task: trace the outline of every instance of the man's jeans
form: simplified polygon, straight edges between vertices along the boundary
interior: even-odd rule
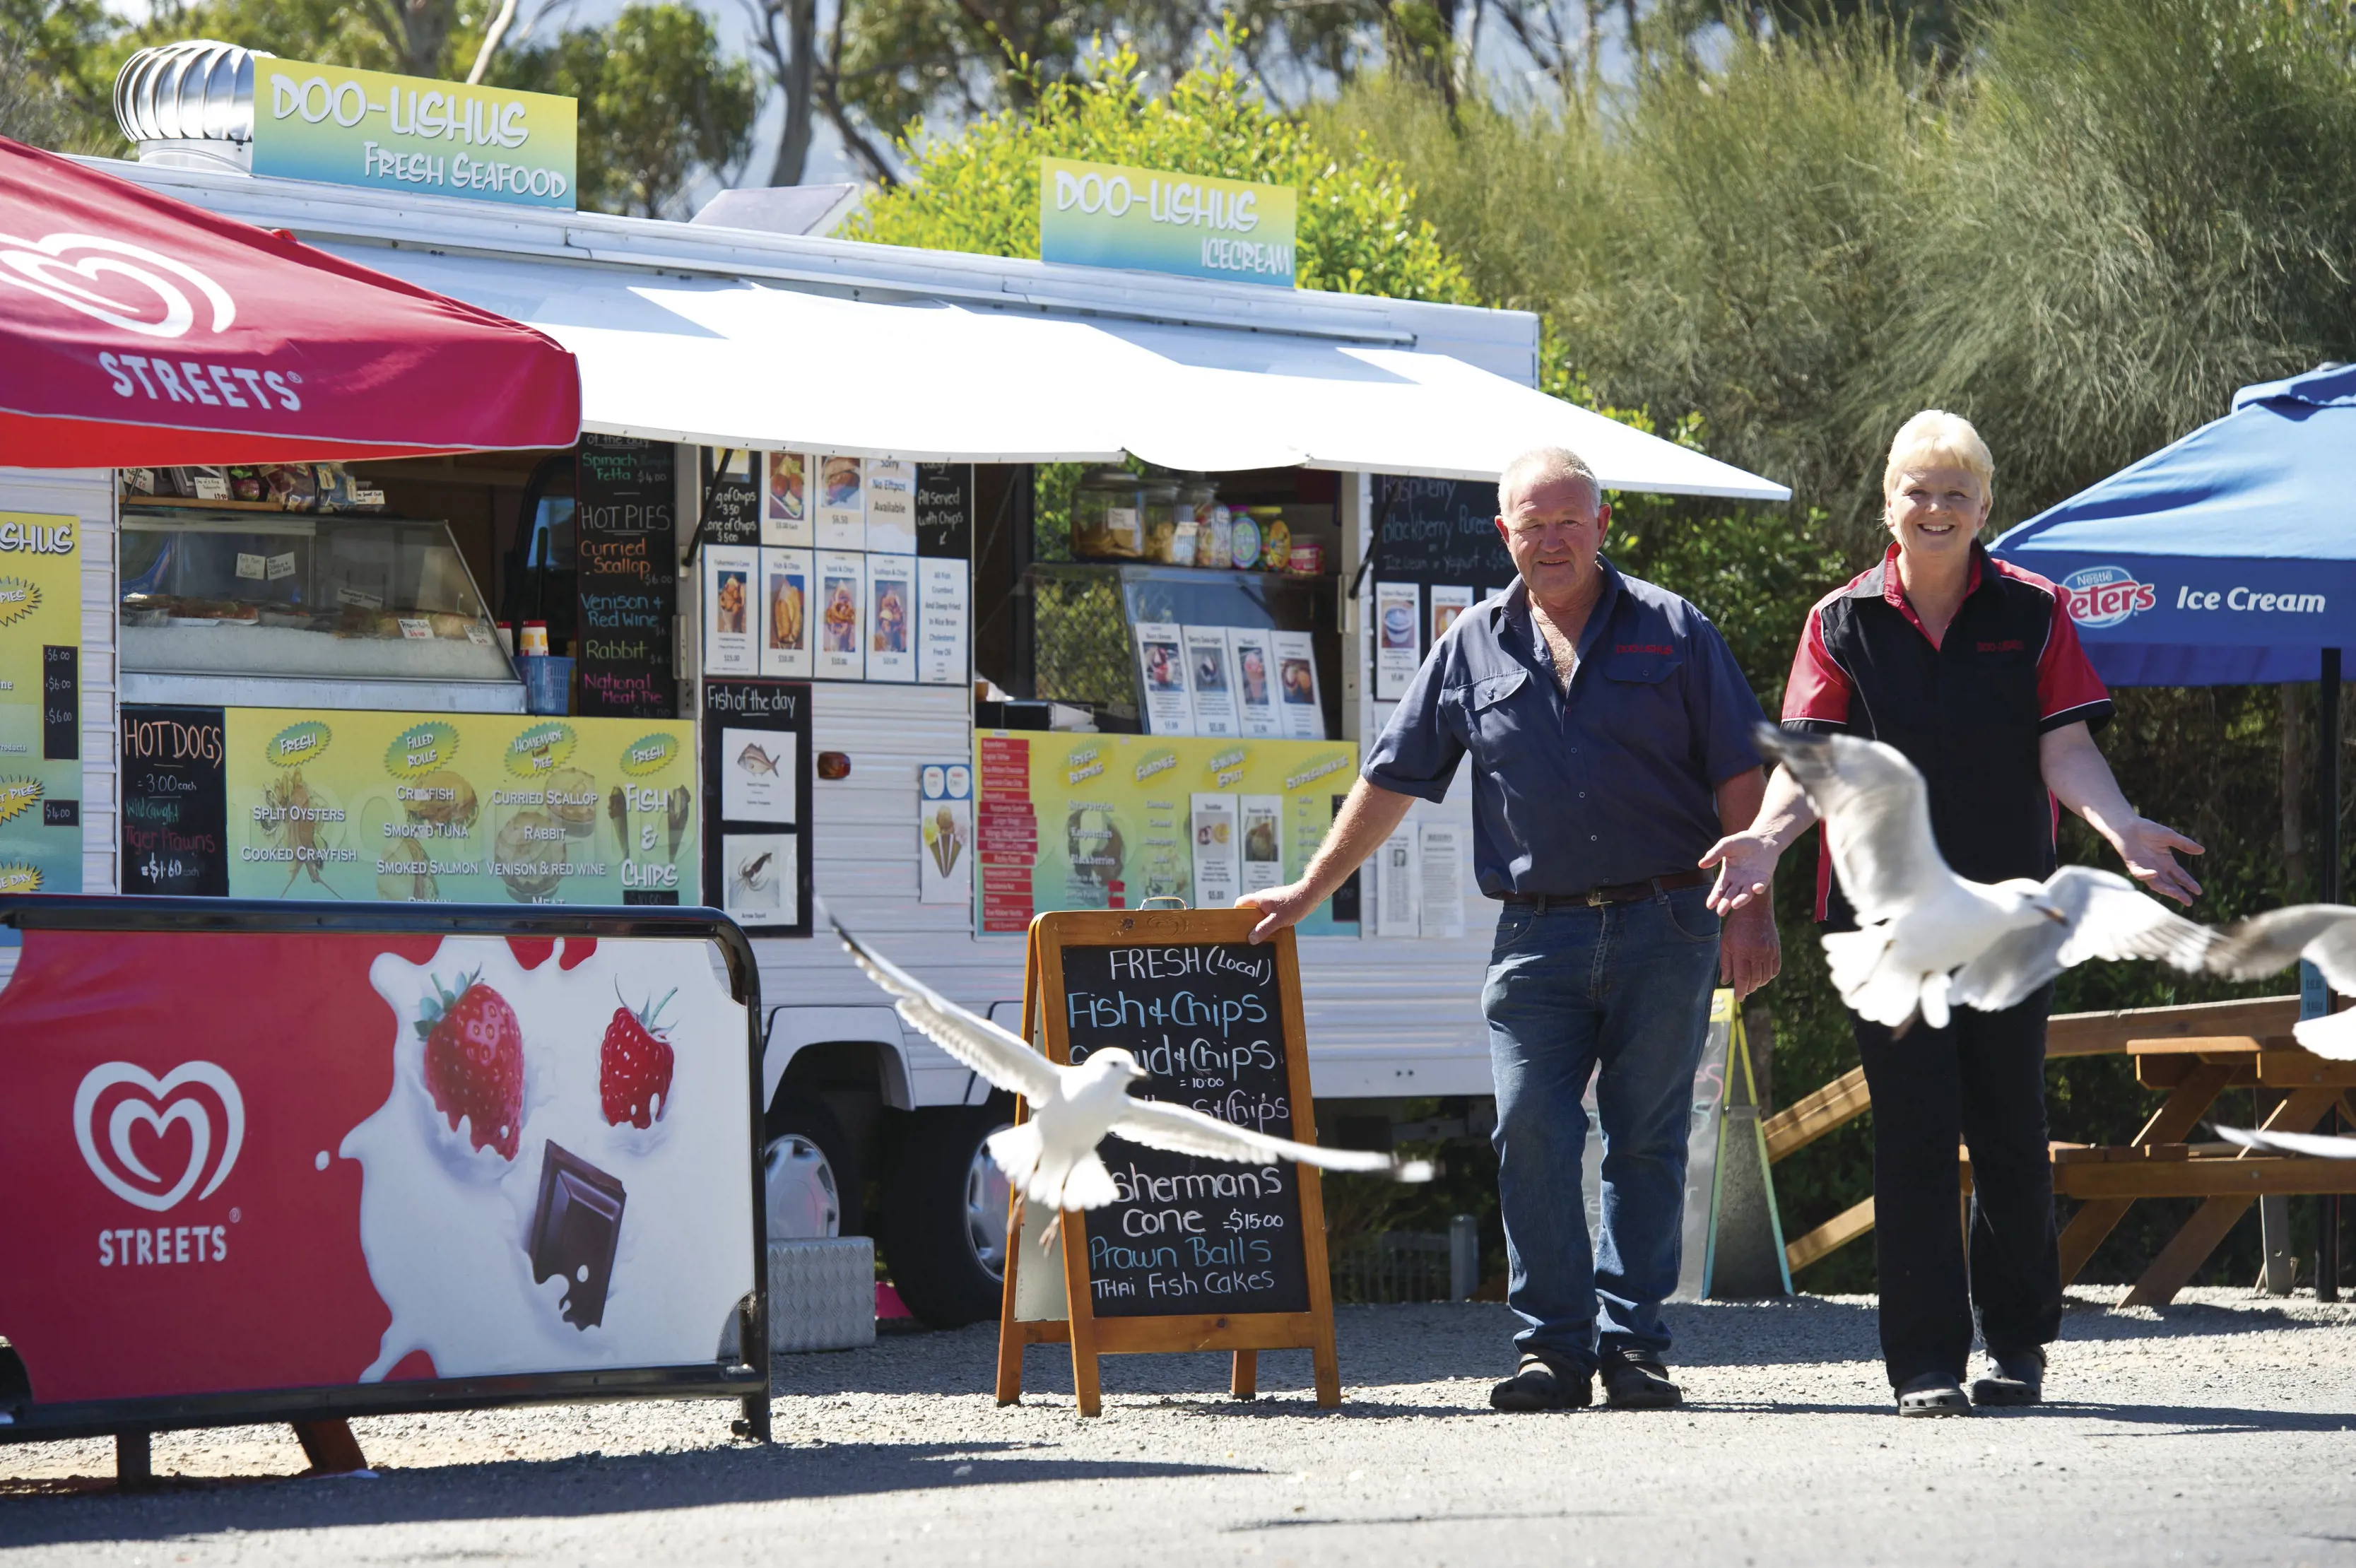
[[[1483,997],[1497,1100],[1500,1198],[1510,1262],[1509,1303],[1524,1324],[1516,1346],[1591,1372],[1603,1351],[1665,1352],[1672,1339],[1657,1309],[1678,1280],[1687,1156],[1694,1084],[1718,976],[1719,923],[1700,885],[1605,907],[1507,905],[1500,920]],[[1581,1095],[1601,1065],[1596,1093],[1603,1139],[1601,1240],[1590,1247],[1582,1188],[1582,1154],[1589,1124]]]

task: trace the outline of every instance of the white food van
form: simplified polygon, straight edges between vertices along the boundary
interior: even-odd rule
[[[1342,750],[1317,782],[1319,827],[1440,618],[1499,581],[1461,563],[1486,525],[1484,487],[1511,453],[1545,439],[1579,446],[1614,488],[1783,499],[1782,487],[1535,393],[1539,325],[1530,315],[885,247],[720,223],[642,220],[254,176],[244,169],[236,106],[200,121],[211,136],[143,144],[141,160],[91,165],[541,328],[579,357],[586,432],[674,445],[676,547],[685,562],[720,475],[741,471],[758,503],[788,469],[816,510],[830,459],[956,475],[967,510],[960,666],[948,679],[810,675],[809,881],[826,912],[964,1004],[1010,1022],[1022,990],[1023,902],[1008,907],[970,879],[956,901],[938,901],[956,857],[925,835],[945,766],[969,763],[966,872],[992,856],[991,740],[1077,753],[1160,738],[1139,650],[1165,616],[1183,640],[1197,620],[1296,630],[1312,647],[1315,734]],[[908,1029],[828,936],[755,938],[766,1017],[775,1234],[875,1233],[904,1297],[926,1318],[949,1324],[995,1312],[1005,1198],[979,1146],[1008,1115],[1003,1099]],[[1421,1136],[1485,1131],[1490,1077],[1477,997],[1494,911],[1472,884],[1462,778],[1446,804],[1427,807],[1300,947],[1313,1079],[1326,1137],[1382,1138],[1411,1116]],[[354,669],[302,694],[225,666],[182,671],[117,656],[138,530],[245,527],[134,494],[121,473],[0,470],[0,509],[78,516],[84,530],[84,891],[129,891],[115,779],[125,705],[197,701],[459,712],[522,709],[521,688]],[[447,524],[410,542],[417,553],[463,556],[471,624],[519,604],[515,563],[555,560],[545,463],[510,454],[352,465],[403,514]],[[1170,560],[1150,481],[1135,504],[1100,465],[1070,505],[1119,531],[1129,503],[1147,515],[1110,558],[1061,562],[1035,520],[1056,508],[1034,465],[1112,463],[1136,457],[1203,493],[1202,556],[1209,557],[1210,489],[1231,518],[1227,559],[1280,528],[1306,547],[1286,574]],[[1098,906],[1155,891],[1088,867],[1120,832],[1102,802],[1040,798],[1023,813],[1071,862],[1057,888]],[[677,582],[678,713],[696,715],[719,614],[701,560]],[[1219,887],[1175,832],[1160,845],[1181,889]],[[324,534],[390,524],[320,514],[299,525]],[[1385,518],[1396,518],[1400,566],[1377,561]],[[1415,627],[1385,639],[1379,620],[1404,608]],[[1287,845],[1286,871],[1313,848],[1313,831]],[[1042,875],[1036,908],[1067,907]]]

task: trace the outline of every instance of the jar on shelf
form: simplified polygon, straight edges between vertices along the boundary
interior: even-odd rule
[[[1072,549],[1076,558],[1136,560],[1143,556],[1144,545],[1142,487],[1137,476],[1122,467],[1107,467],[1091,470],[1082,477],[1075,496],[1071,513]]]
[[[1260,556],[1263,571],[1284,571],[1290,569],[1291,538],[1290,527],[1283,517],[1280,507],[1255,508],[1255,514],[1262,516]]]
[[[1198,515],[1196,565],[1206,569],[1227,570],[1233,566],[1233,518],[1228,507],[1215,501]]]
[[[1161,564],[1175,564],[1179,486],[1173,482],[1150,480],[1140,487],[1142,533],[1142,559]],[[1191,565],[1191,534],[1189,552]]]

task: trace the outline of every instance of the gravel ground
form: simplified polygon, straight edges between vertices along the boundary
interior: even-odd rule
[[[1108,1358],[1103,1419],[1077,1418],[1058,1352],[1032,1350],[1025,1403],[1001,1412],[989,1397],[995,1331],[889,1337],[865,1351],[782,1358],[773,1446],[731,1442],[732,1404],[682,1402],[355,1422],[379,1478],[299,1479],[303,1458],[284,1428],[246,1428],[157,1438],[158,1493],[130,1497],[71,1478],[111,1476],[112,1448],[99,1442],[0,1448],[0,1561],[291,1563],[474,1561],[926,1563],[1082,1555],[1108,1563],[1344,1563],[1380,1552],[1426,1564],[1722,1563],[2356,1563],[2356,1307],[2194,1290],[2165,1312],[2114,1309],[2120,1291],[2074,1290],[2042,1408],[1959,1420],[1901,1423],[1890,1415],[1869,1297],[1672,1307],[1686,1410],[1500,1417],[1485,1408],[1488,1382],[1506,1368],[1510,1319],[1500,1307],[1344,1307],[1338,1315],[1344,1408],[1316,1412],[1305,1352],[1264,1355],[1258,1402],[1226,1401],[1220,1358]]]

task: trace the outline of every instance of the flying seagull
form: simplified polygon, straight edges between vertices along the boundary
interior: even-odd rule
[[[2017,1005],[2064,969],[2092,958],[2153,958],[2197,972],[2216,933],[2172,913],[2115,873],[2078,866],[2062,867],[2042,883],[2023,878],[1989,885],[1958,878],[1945,863],[1933,837],[1923,779],[1903,754],[1887,744],[1838,734],[1800,734],[1762,724],[1756,731],[1757,744],[1788,768],[1822,820],[1833,864],[1860,929],[1822,937],[1832,977],[1847,1004],[1866,1019],[1904,1031],[1919,1015],[1933,1029],[1947,1027],[1954,1005],[1994,1012]]]
[[[2282,907],[2223,927],[2207,957],[2210,969],[2233,978],[2252,979],[2270,975],[2302,958],[2315,964],[2333,990],[2343,994],[2356,991],[2356,909],[2329,903]],[[2356,1011],[2299,1020],[2292,1031],[2299,1045],[2319,1056],[2340,1061],[2356,1060]]]
[[[2219,1125],[2215,1129],[2222,1138],[2254,1151],[2301,1155],[2340,1159],[2356,1159],[2356,1137],[2243,1129]]]
[[[843,945],[868,976],[896,999],[897,1011],[907,1023],[994,1085],[1024,1097],[1030,1119],[993,1134],[986,1142],[993,1159],[1019,1192],[1055,1210],[1090,1210],[1117,1200],[1116,1184],[1097,1151],[1107,1134],[1164,1151],[1242,1163],[1290,1160],[1343,1171],[1381,1172],[1410,1183],[1431,1179],[1431,1164],[1373,1152],[1323,1148],[1245,1129],[1183,1105],[1130,1097],[1130,1087],[1150,1076],[1128,1050],[1108,1046],[1069,1067],[1055,1064],[1016,1035],[960,1007],[864,946],[837,922],[831,923]]]

